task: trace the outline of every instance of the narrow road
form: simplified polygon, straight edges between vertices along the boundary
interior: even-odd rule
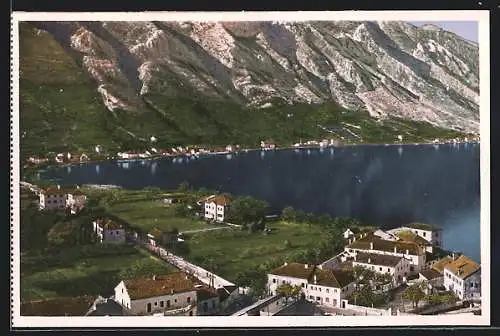
[[[130,237],[131,240],[153,253],[165,261],[174,266],[187,273],[191,274],[197,278],[202,282],[207,285],[211,285],[212,280],[213,281],[212,285],[216,288],[221,288],[224,286],[236,286],[233,283],[213,273],[206,270],[201,267],[190,262],[181,257],[174,254],[161,247],[154,247],[150,245],[146,242]]]
[[[216,227],[201,229],[190,230],[179,232],[182,234],[189,234],[193,233],[204,232],[218,230],[228,229],[232,229],[233,228],[228,226],[225,226],[221,227]]]

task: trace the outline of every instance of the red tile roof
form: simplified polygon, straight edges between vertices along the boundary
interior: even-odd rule
[[[218,205],[226,206],[227,205],[230,203],[230,197],[226,195],[219,195],[217,196],[211,197],[206,199],[205,202],[208,203],[212,203],[212,202]]]
[[[270,274],[281,276],[287,276],[307,280],[309,284],[314,284],[314,276],[316,276],[316,285],[341,288],[355,280],[352,272],[341,270],[322,269],[313,265],[308,265],[299,263],[290,263],[272,270]]]
[[[467,257],[462,255],[455,260],[454,260],[444,266],[444,268],[450,271],[457,276],[463,279],[468,277],[476,272],[481,268],[480,264],[479,264]]]
[[[83,192],[77,188],[73,188],[63,187],[59,188],[55,187],[47,187],[49,188],[42,189],[42,193],[49,195],[49,194],[53,195],[54,194],[60,194],[58,195],[66,194],[79,195],[83,195]]]
[[[162,231],[156,228],[155,228],[149,232],[150,233],[147,233],[155,238],[160,238],[162,234]]]
[[[203,285],[200,281],[185,273],[181,272],[170,273],[170,274],[136,278],[123,280],[130,298],[133,300],[148,298],[172,294],[192,291],[196,291],[195,285]]]
[[[85,316],[97,298],[97,296],[80,296],[78,297],[65,297],[25,302],[21,302],[20,312],[22,316]]]
[[[390,267],[394,267],[401,261],[402,257],[373,253],[367,253],[359,252],[356,256],[355,262],[380,266]]]
[[[371,250],[371,243],[373,243],[373,250],[389,252],[394,252],[395,247],[397,252],[398,253],[405,254],[407,249],[410,255],[421,255],[426,252],[417,244],[413,242],[391,241],[382,239],[376,236],[372,233],[368,233],[362,238],[358,239],[349,245],[348,244],[347,248],[352,249],[367,250]]]
[[[104,229],[114,230],[119,229],[123,229],[123,226],[115,221],[114,221],[110,219],[105,220],[103,219],[97,219],[96,222],[98,226]]]

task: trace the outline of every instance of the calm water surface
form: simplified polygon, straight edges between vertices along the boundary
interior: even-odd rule
[[[358,146],[338,148],[268,151],[270,152],[251,151],[243,154],[210,156],[197,159],[166,159],[120,163],[116,162],[77,165],[70,167],[50,169],[41,173],[42,177],[58,181],[62,184],[113,184],[133,189],[154,186],[165,188],[173,188],[186,181],[196,188],[204,187],[242,195],[250,195],[267,200],[276,212],[289,205],[308,212],[327,213],[333,216],[346,216],[355,217],[365,222],[390,228],[414,221],[429,223],[442,227],[446,248],[462,251],[475,260],[480,261],[480,206],[479,145],[475,144],[452,145]]]

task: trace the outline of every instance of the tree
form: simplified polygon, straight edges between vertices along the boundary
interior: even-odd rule
[[[408,300],[412,302],[414,308],[418,308],[418,303],[425,298],[425,294],[421,288],[421,284],[411,284],[403,293],[403,298]]]
[[[295,222],[297,219],[296,212],[294,208],[290,206],[288,206],[284,208],[282,212],[282,218],[284,221],[291,222]]]
[[[244,227],[248,227],[253,224],[258,226],[256,227],[250,227],[250,229],[255,230],[259,228],[263,228],[263,222],[259,222],[265,217],[265,213],[268,206],[267,202],[253,198],[249,196],[245,196],[241,197],[237,197],[232,200],[228,210],[228,216],[229,220],[237,224],[243,225]]]
[[[287,283],[286,283],[277,287],[277,291],[276,289],[277,294],[281,295],[285,297],[285,301],[287,302],[290,297],[292,297],[293,290],[293,286]]]

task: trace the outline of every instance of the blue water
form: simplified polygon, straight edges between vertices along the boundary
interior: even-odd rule
[[[204,187],[241,195],[250,195],[267,200],[276,212],[289,205],[308,212],[327,213],[333,216],[348,216],[357,218],[364,222],[390,228],[414,221],[433,224],[442,227],[445,247],[459,251],[480,262],[480,214],[479,145],[475,144],[453,145],[357,146],[320,149],[285,150],[264,152],[256,151],[229,156],[223,155],[204,157],[197,159],[165,159],[122,163],[114,162],[85,164],[51,169],[41,173],[42,177],[56,180],[63,184],[112,184],[134,189],[149,186],[172,188],[185,181],[196,188]]]

